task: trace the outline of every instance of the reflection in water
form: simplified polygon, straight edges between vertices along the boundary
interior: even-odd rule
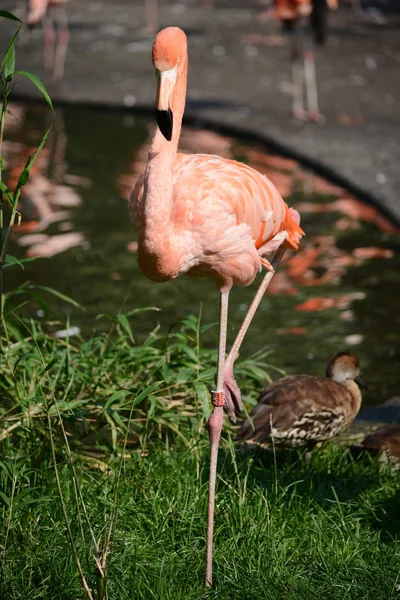
[[[28,257],[52,257],[73,247],[82,245],[85,239],[82,233],[73,232],[71,233],[49,236],[40,236],[42,239],[34,241],[34,242],[30,248],[26,253]],[[23,237],[20,242],[23,242]]]
[[[392,234],[398,233],[398,229],[385,217],[381,214],[372,206],[367,205],[353,197],[346,196],[326,204],[303,202],[299,204],[297,208],[301,213],[338,213],[343,215],[347,218],[342,218],[336,222],[336,227],[341,230],[350,229],[356,229],[359,221],[368,223],[372,223],[378,227],[381,231]]]
[[[50,257],[65,251],[72,247],[82,245],[85,241],[85,235],[81,232],[74,231],[73,213],[71,209],[75,209],[81,205],[81,197],[71,184],[90,186],[90,180],[66,174],[65,154],[67,142],[62,114],[59,110],[56,119],[46,145],[38,157],[30,172],[30,177],[21,194],[20,209],[23,218],[19,227],[15,229],[16,242],[25,249],[26,256],[31,257],[37,256]],[[17,185],[19,176],[28,157],[35,151],[36,147],[13,141],[5,146],[6,169],[8,185],[12,191]],[[12,122],[11,131],[16,133],[18,126],[23,133],[27,110],[17,110],[11,105],[9,117],[6,123],[6,131],[10,132],[9,126]],[[43,131],[29,129],[29,136],[39,142]],[[55,232],[51,235],[43,233],[56,223],[58,231],[69,233],[59,233]]]
[[[295,309],[299,311],[320,311],[335,307],[341,310],[347,309],[354,300],[361,300],[365,298],[365,292],[354,292],[352,293],[346,293],[334,296],[326,297],[313,297],[295,306]]]
[[[349,254],[348,252],[340,249],[336,246],[337,241],[335,237],[331,235],[327,236],[320,236],[318,235],[311,238],[309,243],[304,243],[302,254],[297,254],[289,259],[288,264],[288,275],[295,281],[304,286],[320,286],[328,283],[335,284],[339,284],[349,267],[359,265],[365,260],[375,258],[392,258],[394,254],[392,250],[385,248],[368,247],[356,248]]]
[[[357,345],[371,385],[364,404],[381,401],[397,391],[399,325],[397,289],[399,284],[398,229],[373,207],[365,205],[342,189],[303,169],[297,162],[287,158],[269,155],[263,147],[248,145],[217,133],[185,127],[182,133],[181,151],[214,153],[246,162],[270,178],[290,204],[300,211],[306,235],[297,254],[288,253],[281,270],[274,277],[243,349],[243,357],[265,346],[274,351],[269,360],[291,372],[321,373],[328,358],[338,350]],[[145,313],[134,324],[137,339],[159,323],[165,327],[189,313],[198,313],[202,301],[203,322],[211,323],[217,320],[217,293],[212,283],[185,278],[161,285],[146,281],[136,264],[137,240],[128,217],[126,201],[139,173],[145,169],[149,142],[154,126],[151,120],[118,113],[66,108],[57,112],[57,118],[47,145],[36,163],[21,200],[22,224],[15,231],[12,253],[18,256],[57,256],[56,261],[35,261],[27,264],[25,272],[9,268],[6,280],[9,289],[27,279],[59,289],[86,307],[85,314],[72,308],[71,325],[80,327],[84,333],[107,325],[94,319],[98,313],[114,313],[145,306],[159,306],[163,312]],[[38,144],[48,125],[42,108],[13,106],[7,122],[6,135],[7,175],[10,186],[14,186],[28,155]],[[232,296],[230,316],[233,329],[240,323],[253,295],[252,288],[237,288]],[[216,332],[212,328],[204,337],[212,340]],[[52,299],[52,309],[66,309]]]

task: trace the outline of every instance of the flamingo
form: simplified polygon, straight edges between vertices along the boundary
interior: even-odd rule
[[[326,8],[337,9],[338,0],[275,0],[276,17],[281,21],[284,29],[293,33],[292,48],[292,112],[296,119],[322,122],[324,119],[319,110],[315,65],[314,47],[312,37],[318,45],[324,44],[326,32]],[[309,18],[312,36],[304,34],[305,18]],[[305,87],[308,110],[304,110],[303,95],[303,78],[305,82]],[[296,28],[297,24],[301,36],[297,35]]]
[[[68,0],[29,0],[29,7],[27,19],[28,26],[32,27],[41,21],[43,22],[44,47],[44,62],[45,72],[48,77],[51,73],[52,83],[58,83],[63,77],[66,53],[69,39],[69,33],[67,15],[65,5]],[[49,9],[56,8],[55,18],[58,29],[58,41],[54,51],[55,37],[55,31],[53,21],[49,15]]]
[[[130,214],[138,230],[138,264],[143,273],[152,281],[164,282],[182,275],[211,277],[215,281],[220,293],[220,323],[216,389],[211,392],[213,409],[208,424],[210,443],[210,462],[206,570],[205,585],[211,588],[215,489],[218,450],[223,421],[224,408],[230,418],[235,422],[235,412],[242,409],[240,391],[233,377],[233,365],[248,327],[286,248],[297,249],[303,232],[299,226],[300,218],[298,212],[288,207],[273,184],[263,175],[242,163],[208,154],[177,154],[185,104],[188,66],[187,39],[185,33],[177,27],[169,27],[159,32],[155,39],[152,50],[152,60],[157,76],[156,116],[158,125],[150,147],[146,169],[137,182],[130,196]],[[264,265],[267,272],[258,290],[227,358],[226,347],[229,293],[233,285],[249,285]],[[277,250],[271,264],[264,256]]]

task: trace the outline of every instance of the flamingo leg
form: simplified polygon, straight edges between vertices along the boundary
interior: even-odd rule
[[[292,65],[292,111],[293,115],[296,119],[303,120],[305,119],[305,112],[303,104],[303,72],[302,65],[298,61],[294,61]]]
[[[315,56],[311,41],[310,44],[304,51],[304,68],[306,92],[309,119],[320,123],[324,120],[323,115],[319,112],[318,97],[315,63]]]
[[[57,19],[58,27],[58,42],[56,46],[53,76],[53,83],[57,83],[61,81],[63,77],[66,54],[69,40],[69,34],[67,13],[64,7],[60,7]]]
[[[52,74],[54,67],[54,54],[55,32],[53,24],[51,19],[46,15],[43,20],[43,31],[44,47],[43,45],[44,53],[44,64],[45,78],[47,82],[51,80]]]
[[[224,369],[225,407],[225,409],[231,421],[236,422],[235,411],[242,411],[241,394],[233,375],[233,364],[238,356],[240,347],[251,322],[258,307],[275,272],[286,251],[286,249],[283,243],[277,250],[271,264],[272,270],[267,272],[262,281],[251,304],[225,362]]]
[[[362,1],[360,0],[351,0],[351,5],[353,12],[357,15],[359,15],[363,13]]]
[[[217,389],[212,392],[213,410],[208,422],[210,445],[209,499],[208,507],[206,551],[206,569],[205,586],[211,587],[212,583],[213,535],[214,528],[215,496],[217,464],[219,445],[223,423],[223,415],[224,407],[231,420],[235,422],[235,410],[242,410],[240,391],[233,377],[233,365],[238,355],[241,344],[257,309],[274,274],[286,250],[283,243],[277,250],[271,264],[272,270],[266,274],[256,294],[239,331],[228,357],[225,360],[227,329],[229,292],[221,292],[220,324],[217,377]]]
[[[304,109],[303,98],[303,79],[304,73],[301,58],[300,44],[296,32],[293,36],[291,52],[292,54],[292,110],[293,116],[297,119],[302,120],[306,120],[306,113]]]
[[[218,454],[220,438],[223,424],[223,411],[225,391],[224,386],[225,363],[228,311],[229,291],[227,292],[221,292],[219,345],[218,354],[217,379],[217,389],[212,392],[213,402],[213,410],[208,422],[210,446],[209,498],[208,503],[207,533],[206,548],[206,571],[205,584],[208,588],[212,586],[212,574],[213,540],[215,501],[216,475]]]

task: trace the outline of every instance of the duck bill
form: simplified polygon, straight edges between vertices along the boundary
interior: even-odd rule
[[[156,116],[157,124],[161,132],[167,141],[171,141],[173,129],[173,114],[170,106],[172,93],[176,83],[177,73],[177,67],[166,71],[157,71],[157,86],[156,109]]]
[[[368,389],[368,385],[365,382],[362,377],[358,376],[353,380],[358,384],[358,386],[361,388]]]

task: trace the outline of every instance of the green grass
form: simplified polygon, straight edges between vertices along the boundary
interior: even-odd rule
[[[0,364],[0,441],[11,436],[14,445],[19,437],[25,450],[31,442],[35,448],[39,437],[46,438],[48,434],[47,416],[54,422],[61,420],[69,433],[73,434],[71,441],[74,451],[90,453],[95,446],[107,453],[116,449],[118,442],[125,434],[130,423],[128,443],[146,445],[149,439],[164,439],[168,432],[180,437],[187,446],[193,437],[203,430],[210,412],[209,391],[214,385],[216,366],[215,351],[201,346],[201,335],[213,325],[202,325],[199,317],[190,316],[172,325],[166,335],[161,335],[156,327],[142,343],[137,343],[134,331],[144,309],[111,317],[105,314],[99,318],[110,322],[107,333],[94,334],[90,339],[75,338],[65,339],[54,337],[54,332],[67,326],[56,321],[40,324],[36,321],[17,317],[10,311],[2,339],[3,358]],[[247,360],[238,361],[236,372],[249,403],[255,404],[259,389],[270,379],[266,362],[267,352],[261,352]]]
[[[61,325],[21,319],[9,315],[3,338],[3,358],[0,364],[0,432],[2,436],[0,464],[0,599],[74,599],[86,597],[77,565],[78,560],[93,598],[124,599],[312,600],[375,599],[397,599],[400,580],[400,474],[390,466],[383,467],[367,455],[354,460],[348,451],[334,443],[314,453],[309,463],[298,453],[266,453],[244,458],[231,442],[232,428],[226,428],[220,456],[215,535],[215,584],[213,590],[204,590],[205,528],[207,501],[208,444],[204,425],[209,411],[207,390],[213,383],[216,353],[201,346],[203,328],[198,318],[190,317],[175,325],[165,337],[155,330],[139,345],[133,336],[138,313],[110,318],[110,333],[64,340],[51,336]],[[248,406],[254,403],[259,390],[268,376],[263,355],[239,362],[237,372]],[[104,578],[96,566],[95,556],[104,570]]]
[[[334,446],[315,454],[310,464],[294,456],[278,463],[276,471],[270,455],[265,460],[240,459],[225,449],[221,454],[215,538],[215,589],[209,593],[203,589],[205,519],[207,495],[207,452],[203,446],[186,450],[181,447],[170,449],[154,444],[146,457],[134,452],[125,463],[120,485],[116,531],[109,559],[109,598],[178,599],[202,598],[237,599],[376,599],[388,600],[397,597],[396,584],[399,574],[399,527],[400,499],[395,475],[366,457],[354,463],[345,450]],[[17,481],[11,519],[7,520],[7,507],[3,506],[3,537],[8,524],[8,537],[1,564],[2,598],[82,598],[83,594],[66,531],[51,464],[43,462],[35,468],[23,457],[13,463]],[[112,473],[78,469],[78,479],[95,535],[99,537],[107,526],[114,499]],[[95,568],[88,530],[83,522],[81,535],[70,470],[60,465],[60,476],[74,538],[90,585],[95,587]],[[2,493],[10,497],[12,482],[3,472]]]

